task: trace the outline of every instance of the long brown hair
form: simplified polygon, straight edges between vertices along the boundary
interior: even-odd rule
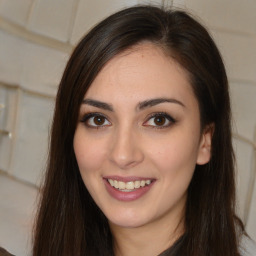
[[[48,166],[35,228],[33,256],[57,256],[71,255],[80,256],[113,255],[112,242],[112,236],[106,218],[96,205],[87,190],[81,178],[74,153],[73,146],[73,139],[77,123],[80,105],[87,90],[104,65],[112,58],[121,52],[143,41],[148,41],[162,48],[164,52],[174,59],[189,73],[191,86],[199,103],[202,129],[210,124],[214,124],[214,132],[212,140],[212,157],[208,164],[196,167],[188,192],[185,219],[185,234],[171,247],[160,255],[215,256],[234,256],[239,255],[237,230],[244,230],[242,225],[235,215],[234,158],[231,139],[230,110],[230,103],[226,73],[219,51],[205,28],[184,11],[166,10],[151,6],[138,6],[125,9],[112,15],[104,20],[91,30],[81,41],[75,49],[65,69],[58,91],[52,128]]]

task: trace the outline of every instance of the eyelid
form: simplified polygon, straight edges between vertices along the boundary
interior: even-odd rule
[[[90,128],[96,129],[103,128],[107,126],[110,126],[111,124],[111,123],[107,117],[103,114],[98,112],[92,112],[84,114],[80,120],[80,122],[85,123],[85,127],[86,126]],[[110,125],[90,125],[86,122],[91,118],[95,117],[97,116],[102,117],[110,123]]]
[[[176,123],[176,120],[169,114],[165,112],[157,112],[150,114],[147,118],[145,122],[144,121],[143,126],[146,126],[158,129],[161,129],[166,128],[170,126],[175,123]],[[167,125],[160,126],[156,125],[145,125],[150,119],[158,117],[160,117],[158,116],[166,118],[170,123]]]
[[[166,128],[170,126],[175,123],[176,123],[176,120],[169,114],[165,112],[153,112],[155,113],[151,113],[146,119],[146,121],[141,125],[153,128],[160,129]],[[111,122],[108,117],[107,117],[103,114],[99,112],[92,112],[84,114],[80,120],[80,122],[85,123],[85,126],[89,128],[92,128],[97,129],[106,127],[112,125]],[[109,121],[109,124],[97,125],[91,125],[86,122],[91,118],[96,117],[98,117],[96,116],[103,117],[108,123]],[[157,117],[163,117],[165,118],[170,122],[166,125],[151,125],[147,124],[152,118],[156,118]]]

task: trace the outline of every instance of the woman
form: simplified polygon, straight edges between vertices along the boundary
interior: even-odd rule
[[[218,50],[208,33],[198,22],[182,11],[163,10],[152,6],[142,6],[125,9],[107,18],[90,31],[77,46],[68,63],[61,82],[57,96],[51,138],[49,161],[35,232],[33,255],[91,255],[155,255],[222,256],[247,255],[241,244],[241,238],[244,232],[243,225],[235,214],[234,158],[231,140],[230,113],[230,104],[227,79],[224,66]]]

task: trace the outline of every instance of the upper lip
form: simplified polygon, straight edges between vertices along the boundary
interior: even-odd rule
[[[154,178],[150,177],[146,177],[130,176],[126,177],[120,176],[113,175],[115,176],[103,176],[104,179],[110,179],[120,181],[127,182],[134,181],[149,180],[155,180]]]

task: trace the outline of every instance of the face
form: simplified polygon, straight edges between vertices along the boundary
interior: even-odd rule
[[[85,95],[81,105],[78,123],[74,138],[74,150],[82,178],[87,189],[96,203],[112,224],[122,227],[137,227],[153,223],[162,219],[174,220],[181,217],[186,201],[187,190],[193,174],[196,164],[204,164],[208,162],[210,157],[210,135],[206,132],[200,133],[200,117],[198,103],[194,95],[186,73],[174,60],[165,56],[161,49],[149,43],[144,43],[111,59],[98,75]]]

